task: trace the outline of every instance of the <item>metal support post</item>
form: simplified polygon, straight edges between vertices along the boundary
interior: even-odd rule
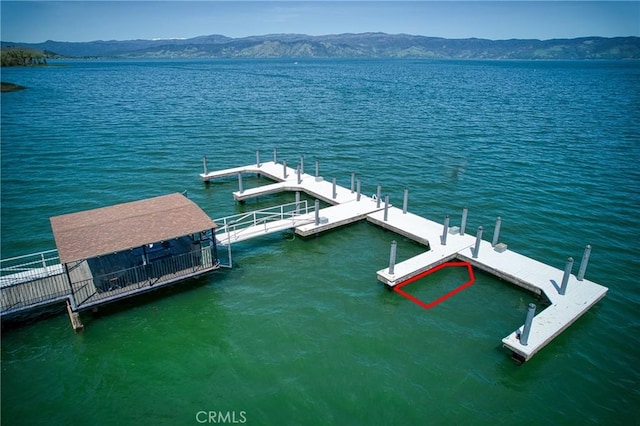
[[[388,219],[388,214],[389,200],[389,196],[387,193],[385,196],[384,215],[384,221],[386,222]]]
[[[260,166],[261,168],[260,155],[260,151],[258,150],[256,150],[256,161],[258,169]]]
[[[585,248],[580,267],[577,278],[580,282],[581,281],[585,278],[584,277],[587,267],[591,251],[591,246],[587,245]]]
[[[561,287],[559,293],[561,295],[565,295],[569,278],[570,277],[573,264],[574,261],[572,257],[569,257],[567,260],[563,276]]]
[[[317,160],[315,160],[315,177],[318,178],[319,176],[319,161]]]
[[[443,231],[441,239],[441,243],[442,245],[446,245],[447,236],[449,227],[450,217],[449,215],[446,215],[444,220]]]
[[[498,242],[499,238],[501,223],[501,218],[499,215],[496,220],[496,223],[494,232],[493,236],[492,245],[493,246],[495,247]]]
[[[476,240],[473,254],[473,258],[477,258],[479,253],[479,250],[483,232],[483,227],[479,225],[477,232]]]
[[[241,195],[244,191],[243,186],[243,182],[242,173],[238,173],[238,179],[239,193],[241,193]]]
[[[406,188],[404,189],[403,206],[403,214],[405,214],[407,213],[408,205],[408,188]]]
[[[300,168],[301,174],[304,174],[304,156],[301,156],[300,159]]]
[[[317,198],[315,201],[315,226],[318,226],[320,222],[319,209],[320,211],[320,202]]]
[[[357,191],[357,196],[356,200],[359,201],[360,201],[361,197],[361,183],[360,179],[357,179],[357,185],[356,183]]]
[[[528,340],[532,324],[533,319],[535,315],[536,305],[532,303],[529,303],[524,325],[522,332],[520,336],[520,343],[525,346],[529,345],[528,344]]]
[[[337,191],[336,186],[337,186],[336,182],[336,178],[334,177],[332,181],[333,186],[332,193],[332,197],[334,200],[337,196]]]
[[[295,193],[295,200],[296,206],[295,204],[296,210],[296,215],[299,215],[300,213],[300,197],[301,199],[300,193],[301,192],[297,191]]]
[[[466,207],[463,208],[460,230],[459,234],[462,236],[465,232],[466,222],[467,222],[468,208]]]
[[[286,179],[287,177],[287,165],[286,160],[283,160],[283,178]]]
[[[381,185],[378,184],[377,186],[377,190],[376,197],[377,208],[380,208],[381,200]]]
[[[351,175],[351,193],[354,193],[355,187],[355,172],[352,172]]]
[[[297,183],[300,184],[301,184],[301,167],[302,166],[298,165],[297,170]]]
[[[277,149],[278,148],[274,147],[273,152],[273,162],[277,164]]]
[[[389,274],[392,275],[394,274],[394,269],[396,260],[397,244],[397,243],[394,239],[391,244],[390,256],[389,265]]]
[[[208,172],[207,162],[207,158],[205,154],[203,157],[203,173],[206,175]]]

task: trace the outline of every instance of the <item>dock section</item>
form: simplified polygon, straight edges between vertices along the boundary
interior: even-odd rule
[[[506,281],[547,298],[550,304],[545,310],[528,319],[524,324],[502,340],[504,346],[511,350],[515,358],[522,362],[528,360],[606,295],[608,288],[582,278],[585,270],[581,264],[579,277],[571,274],[571,267],[564,271],[509,250],[505,244],[497,243],[497,232],[493,243],[483,240],[481,230],[476,234],[465,234],[463,229],[438,223],[408,212],[406,208],[406,192],[404,209],[381,203],[378,196],[367,197],[354,190],[354,181],[352,176],[352,188],[348,189],[327,181],[321,177],[309,175],[299,168],[294,169],[276,161],[201,174],[202,180],[207,181],[224,176],[238,175],[240,190],[233,193],[234,199],[242,201],[263,195],[286,191],[300,191],[332,205],[310,214],[305,217],[306,223],[292,226],[298,235],[309,236],[363,219],[429,247],[427,251],[394,265],[392,274],[389,267],[377,271],[377,278],[391,288],[448,261],[459,260],[468,262],[475,267]],[[246,190],[242,188],[242,173],[257,173],[273,179],[276,183]]]

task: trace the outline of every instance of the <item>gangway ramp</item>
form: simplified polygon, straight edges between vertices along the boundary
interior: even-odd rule
[[[226,246],[244,241],[260,236],[282,231],[315,222],[314,221],[314,213],[309,211],[308,204],[306,200],[230,216],[214,220],[218,226],[218,230],[216,233],[216,240],[219,245]]]

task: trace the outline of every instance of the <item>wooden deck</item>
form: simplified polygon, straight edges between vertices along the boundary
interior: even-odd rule
[[[291,224],[297,234],[304,236],[315,234],[364,219],[427,246],[427,251],[395,265],[393,274],[389,273],[389,267],[377,271],[377,278],[388,286],[392,287],[448,261],[455,259],[469,262],[475,267],[499,278],[546,297],[551,304],[534,317],[527,345],[520,343],[521,326],[502,340],[503,344],[525,362],[574,322],[592,306],[606,295],[608,288],[587,280],[579,281],[574,275],[570,276],[565,295],[560,295],[560,284],[563,278],[564,271],[506,249],[497,250],[487,241],[480,241],[478,253],[474,256],[476,233],[462,235],[454,228],[447,228],[446,244],[442,244],[444,225],[391,206],[385,210],[384,203],[378,204],[374,199],[360,194],[359,202],[355,192],[318,177],[305,174],[298,176],[297,170],[272,162],[252,165],[219,171],[199,175],[204,181],[245,173],[258,173],[277,181],[276,183],[232,193],[235,199],[241,201],[260,196],[285,191],[300,191],[333,205],[320,210],[321,223],[316,226],[315,221],[299,225]],[[304,218],[309,220],[313,219],[313,213]]]

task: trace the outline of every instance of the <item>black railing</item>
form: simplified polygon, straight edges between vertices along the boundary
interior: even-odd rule
[[[211,254],[211,247],[204,246],[196,250],[181,254],[158,259],[145,265],[141,265],[96,276],[91,279],[73,283],[75,301],[79,309],[99,302],[135,293],[195,275],[217,268],[218,264]]]

